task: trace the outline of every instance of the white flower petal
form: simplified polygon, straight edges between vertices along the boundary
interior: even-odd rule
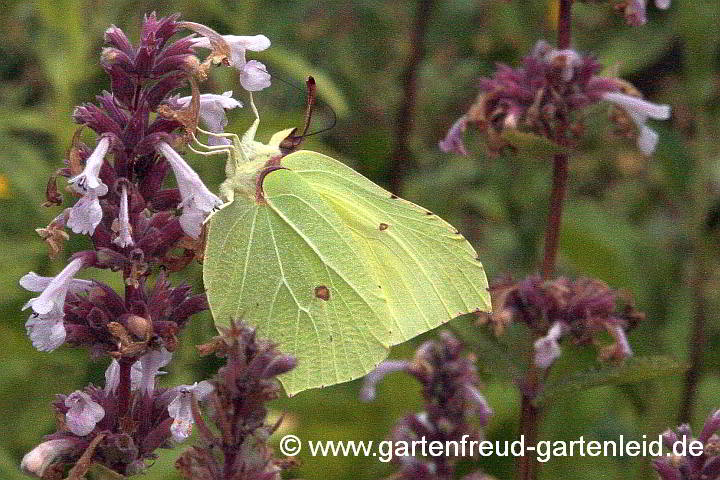
[[[259,34],[260,35],[248,36],[243,36],[227,35],[223,37],[232,47],[238,48],[242,48],[253,51],[263,51],[271,46],[271,42],[265,35]]]
[[[192,385],[182,385],[176,388],[176,392],[175,397],[168,406],[168,410],[169,416],[175,420],[171,426],[171,432],[175,441],[180,442],[184,440],[190,435],[194,421],[192,413],[192,398],[194,395],[197,401],[202,401],[213,391],[214,387],[209,381],[203,381]]]
[[[95,229],[102,219],[102,209],[97,195],[90,192],[78,200],[72,208],[69,215],[67,225],[75,234],[85,234],[90,235],[94,234]]]
[[[182,213],[179,219],[180,224],[184,233],[190,237],[197,239],[200,235],[202,231],[202,225],[205,219],[206,215],[204,212],[196,208],[192,205],[185,205],[183,209]]]
[[[195,397],[200,401],[204,400],[214,389],[214,387],[212,383],[208,381],[202,381],[195,384],[192,391]]]
[[[239,71],[241,76],[240,80],[242,87],[249,91],[257,91],[266,88],[270,85],[270,76],[262,63],[254,61],[246,62],[246,50],[257,51],[261,51],[270,47],[271,43],[269,39],[263,35],[245,36],[225,35],[221,37],[228,45],[231,51],[229,61],[230,65]],[[211,48],[210,40],[207,37],[199,38],[194,41],[194,46],[201,48]],[[248,64],[252,65],[248,68],[246,68]]]
[[[549,330],[546,336],[540,338],[534,342],[535,355],[534,358],[535,364],[541,368],[548,368],[561,354],[561,349],[558,343],[558,340],[561,336],[563,332],[563,324],[560,322],[555,322]]]
[[[649,118],[664,120],[670,117],[671,110],[669,105],[661,104],[655,104],[637,97],[616,92],[608,92],[603,94],[603,99],[622,107],[632,115],[637,115],[645,120]]]
[[[629,115],[636,125],[639,131],[637,141],[639,149],[646,155],[650,155],[655,149],[659,138],[657,133],[653,130],[645,125],[649,118],[660,120],[664,120],[670,117],[671,110],[669,105],[657,104],[632,96],[615,92],[603,93],[603,99],[622,107]]]
[[[119,228],[118,235],[112,242],[123,248],[134,245],[131,232],[133,231],[129,221],[129,211],[127,187],[123,184],[118,219]]]
[[[107,186],[100,180],[99,175],[101,168],[110,145],[110,139],[107,137],[102,137],[98,143],[95,149],[87,160],[83,172],[68,181],[77,192],[85,194],[91,192],[98,196],[104,196],[107,192]]]
[[[105,387],[104,391],[107,393],[114,393],[119,385],[120,375],[120,365],[117,360],[113,359],[108,367],[105,372]]]
[[[102,406],[94,401],[87,393],[79,391],[75,391],[68,396],[65,401],[65,406],[69,408],[65,416],[66,424],[70,431],[78,436],[84,436],[93,431],[97,423],[105,416],[105,412]]]
[[[19,282],[21,286],[27,290],[34,292],[42,292],[50,283],[54,277],[40,276],[34,272],[30,272],[22,277]],[[92,287],[92,281],[81,279],[73,279],[70,284],[69,291],[75,293],[81,293],[86,292]]]
[[[267,70],[265,65],[260,62],[255,60],[251,60],[244,65],[240,71],[240,82],[244,89],[251,91],[258,91],[266,88],[271,85],[271,77]]]
[[[168,364],[172,358],[172,354],[163,347],[159,350],[151,350],[141,357],[133,366],[134,370],[133,373],[137,372],[137,384],[133,379],[133,388],[149,394],[153,392],[155,385],[155,377],[166,372],[161,372],[160,369]]]
[[[32,314],[25,324],[27,334],[31,340],[33,346],[39,351],[49,352],[55,350],[64,343],[66,336],[66,331],[64,325],[62,312],[55,312],[44,315]]]
[[[43,442],[25,455],[22,460],[21,465],[21,470],[25,473],[42,479],[46,470],[53,462],[56,459],[60,456],[70,452],[77,444],[72,439],[56,439]]]
[[[164,142],[160,142],[156,147],[159,153],[163,154],[170,164],[175,174],[182,200],[180,206],[183,210],[180,221],[185,233],[195,239],[199,236],[202,223],[207,214],[222,205],[221,200],[206,187],[198,175],[187,163],[171,146]]]
[[[174,441],[179,443],[182,442],[188,438],[192,432],[192,427],[193,423],[183,418],[176,418],[171,425],[170,430]]]
[[[70,262],[58,275],[52,278],[46,287],[39,296],[28,301],[23,308],[24,309],[31,307],[35,313],[42,315],[49,314],[51,311],[56,312],[63,312],[66,294],[72,283],[73,278],[84,265],[84,260],[81,258],[76,258]]]
[[[659,140],[659,135],[652,129],[644,125],[640,126],[640,132],[637,139],[637,143],[638,147],[643,154],[647,155],[651,155],[655,150]]]

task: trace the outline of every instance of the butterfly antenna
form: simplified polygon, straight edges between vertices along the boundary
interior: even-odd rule
[[[328,131],[334,128],[337,123],[337,115],[334,109],[326,102],[316,97],[316,82],[312,76],[308,76],[306,81],[307,101],[305,119],[305,123],[302,135],[294,135],[294,138],[303,138],[320,134]],[[329,125],[318,130],[307,133],[311,125],[311,120],[312,114],[316,105],[321,106],[329,111],[332,118]],[[302,91],[302,88],[272,72],[272,78],[281,82],[298,91]]]

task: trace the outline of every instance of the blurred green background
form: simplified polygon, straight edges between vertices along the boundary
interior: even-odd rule
[[[304,146],[338,157],[382,185],[399,187],[399,193],[448,219],[474,243],[491,279],[509,273],[518,278],[537,270],[551,174],[548,159],[513,156],[487,158],[480,139],[470,134],[471,157],[441,154],[435,144],[473,100],[477,77],[491,74],[495,61],[515,64],[539,38],[554,39],[553,0],[454,0],[430,3],[424,52],[417,66],[410,134],[398,143],[409,56],[419,42],[412,32],[420,2],[389,0],[324,1],[50,1],[5,1],[0,19],[0,251],[3,255],[0,337],[0,478],[23,479],[17,467],[23,455],[54,429],[49,402],[55,393],[68,393],[90,382],[102,384],[106,362],[89,362],[86,352],[63,348],[49,355],[33,350],[22,328],[28,314],[19,310],[30,295],[18,286],[18,279],[30,270],[49,275],[59,272],[69,253],[86,247],[85,239],[73,235],[63,258],[50,262],[35,228],[47,225],[59,210],[42,208],[46,178],[60,166],[75,127],[69,118],[74,106],[91,100],[110,84],[98,64],[104,29],[116,23],[136,42],[143,14],[155,10],[162,15],[180,11],[185,19],[206,24],[225,34],[266,34],[274,44],[268,51],[248,57],[263,60],[275,75],[301,87],[295,90],[279,80],[257,96],[262,118],[260,141],[276,130],[303,123],[303,76],[315,74],[322,102],[315,119],[315,129],[330,124],[332,107],[339,121],[331,131],[314,137]],[[632,293],[649,319],[629,336],[637,355],[666,354],[687,361],[691,321],[704,311],[707,340],[691,423],[697,429],[711,409],[720,407],[720,325],[718,321],[718,243],[720,231],[720,165],[718,158],[720,3],[715,0],[674,0],[669,11],[649,9],[650,23],[642,28],[628,28],[607,3],[576,4],[574,11],[574,47],[597,55],[609,70],[635,83],[651,100],[673,105],[673,121],[654,124],[662,137],[654,158],[642,158],[631,141],[614,136],[603,105],[588,112],[586,138],[572,158],[570,196],[562,232],[559,270],[566,275],[591,275]],[[556,400],[548,407],[541,439],[640,439],[643,434],[654,435],[678,422],[682,391],[682,375],[630,386],[597,388]],[[274,402],[274,413],[289,412],[283,430],[306,440],[382,440],[397,417],[422,408],[417,383],[399,374],[382,383],[376,403],[357,402],[358,381]],[[654,478],[645,458],[555,458],[543,467],[541,478]],[[479,365],[495,415],[486,433],[491,440],[514,439],[520,399],[508,377],[492,373],[498,367],[487,360]],[[285,476],[310,479],[372,479],[388,475],[393,469],[372,458],[314,458],[301,453],[301,465]],[[198,358],[191,347],[214,335],[209,315],[198,315],[184,333],[181,347],[162,385],[194,382],[212,373],[214,366]],[[566,346],[553,376],[595,366],[595,350]],[[222,179],[223,162],[194,156],[191,163],[214,189]],[[242,91],[228,69],[216,70],[202,91]],[[479,466],[501,480],[513,477],[513,459],[485,458]],[[167,451],[144,479],[177,479],[171,465],[178,451]],[[232,111],[229,131],[242,132],[252,120],[248,109]],[[184,275],[200,291],[200,269],[196,266]],[[410,355],[414,345],[403,345],[392,352],[397,358]],[[411,160],[395,166],[392,150]],[[99,277],[116,285],[118,278],[106,271]]]

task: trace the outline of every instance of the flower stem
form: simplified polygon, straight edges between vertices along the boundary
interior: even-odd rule
[[[550,200],[548,221],[545,234],[545,240],[542,273],[543,279],[548,280],[553,275],[555,267],[555,263],[558,246],[559,232],[561,224],[563,209],[563,205],[567,189],[568,171],[568,156],[565,154],[555,154],[554,159],[552,186]]]
[[[538,378],[540,373],[538,368],[533,363],[527,373],[525,384],[521,386],[522,397],[521,402],[520,433],[524,438],[525,445],[536,445],[538,436],[538,431],[542,412],[539,407],[535,406],[533,403],[537,390]],[[518,459],[517,468],[517,476],[518,480],[533,480],[537,478],[537,462],[534,456],[527,453]]]
[[[131,390],[131,368],[133,363],[133,359],[124,358],[119,359],[120,371],[120,376],[117,393],[117,396],[119,400],[118,411],[119,418],[125,417],[127,414],[129,409]]]
[[[568,172],[568,154],[563,153],[553,155],[553,172],[548,221],[545,234],[544,254],[542,268],[542,275],[545,280],[549,280],[554,272],[564,202],[567,190]],[[531,352],[530,366],[521,389],[521,406],[520,431],[527,445],[536,445],[542,413],[541,408],[533,404],[534,398],[542,386],[543,380],[542,372],[534,363],[534,359]],[[557,37],[557,49],[565,49],[570,48],[571,36],[571,11],[573,0],[559,0],[558,26]],[[533,455],[525,455],[518,460],[518,480],[536,480],[538,463]],[[565,125],[560,125],[556,134],[556,140],[562,144],[565,132]]]
[[[566,49],[570,48],[571,38],[571,11],[573,0],[559,0],[560,4],[558,19],[557,44],[557,49]]]
[[[690,367],[686,372],[684,380],[682,399],[678,419],[679,423],[689,423],[692,418],[694,404],[697,391],[697,385],[702,372],[702,364],[706,340],[704,326],[707,315],[707,309],[705,295],[705,287],[707,279],[706,259],[702,257],[700,253],[696,251],[693,260],[691,286],[693,301],[693,310],[691,326],[689,363]]]
[[[413,165],[412,153],[409,144],[409,138],[413,128],[413,120],[417,97],[417,77],[420,66],[425,55],[426,43],[426,32],[435,0],[418,0],[415,20],[410,35],[411,51],[402,75],[403,96],[398,111],[394,136],[394,144],[391,154],[390,179],[389,177],[390,191],[399,194],[404,176]]]

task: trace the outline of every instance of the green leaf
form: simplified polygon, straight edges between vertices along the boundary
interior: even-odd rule
[[[621,366],[609,366],[574,374],[552,383],[547,384],[542,392],[533,402],[538,406],[549,402],[557,397],[575,394],[593,387],[612,385],[618,385],[648,381],[667,376],[677,375],[688,369],[687,365],[669,357],[663,356],[648,356],[646,357],[633,357],[629,359]]]

